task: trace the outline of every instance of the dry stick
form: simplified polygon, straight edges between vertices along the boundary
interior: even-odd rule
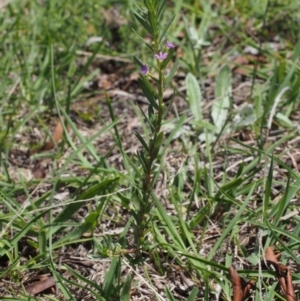
[[[243,301],[243,297],[242,282],[240,277],[232,265],[229,268],[229,274],[230,280],[233,286],[233,297],[232,301]]]
[[[255,286],[256,282],[254,280],[250,280],[243,289],[243,299],[245,299],[248,294],[250,290],[251,288],[252,290]]]
[[[287,282],[287,291],[286,295],[287,301],[295,301],[296,299],[296,297],[293,284],[292,279],[292,277],[291,272],[289,267],[287,270],[286,280]]]
[[[277,277],[283,290],[286,297],[287,301],[295,301],[296,299],[295,293],[293,285],[292,278],[290,270],[287,266],[284,265],[279,263],[278,260],[281,256],[281,254],[279,253],[275,255],[275,254],[272,247],[268,247],[265,252],[265,258],[268,263],[273,265],[276,271]]]
[[[49,277],[49,278],[39,281],[27,286],[25,289],[27,293],[32,295],[36,295],[52,287],[56,284],[54,277]]]
[[[276,257],[272,247],[267,247],[265,253],[265,258],[267,262],[268,263],[273,265],[276,271],[277,276],[284,293],[286,293],[286,285],[285,280],[282,276],[283,271],[280,267],[279,269],[279,264],[278,259],[279,259],[281,255],[279,252]]]
[[[233,286],[233,301],[243,301],[246,297],[250,290],[251,289],[255,286],[255,281],[252,280],[246,283],[246,285],[243,285],[243,281],[236,271],[233,266],[230,266],[229,268],[229,272],[230,280]]]

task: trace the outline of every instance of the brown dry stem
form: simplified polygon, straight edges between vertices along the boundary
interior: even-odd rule
[[[236,271],[233,266],[230,266],[229,268],[229,272],[230,280],[233,286],[233,301],[243,301],[246,297],[251,288],[252,288],[255,286],[255,282],[254,281],[250,281],[245,284],[247,285],[243,285],[243,281]]]
[[[268,264],[272,264],[274,266],[278,280],[286,297],[286,301],[295,301],[296,299],[291,273],[290,269],[286,266],[282,264],[281,265],[278,261],[281,255],[280,253],[276,254],[275,254],[273,249],[272,247],[268,247],[265,252],[265,258]]]

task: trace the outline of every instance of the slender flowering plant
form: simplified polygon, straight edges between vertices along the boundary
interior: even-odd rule
[[[147,112],[143,112],[145,118],[151,132],[149,140],[145,140],[139,132],[135,133],[142,146],[142,150],[138,152],[137,156],[140,163],[141,171],[136,172],[135,177],[135,182],[133,186],[133,203],[132,215],[134,219],[133,225],[136,248],[136,258],[140,257],[141,248],[145,246],[147,227],[151,218],[151,210],[155,205],[157,198],[154,193],[155,183],[161,169],[155,166],[162,164],[160,149],[164,141],[164,134],[161,127],[168,108],[166,108],[163,99],[163,94],[170,84],[177,68],[177,62],[175,62],[167,74],[166,69],[171,60],[174,56],[175,50],[175,44],[166,39],[165,35],[171,24],[173,19],[168,22],[164,27],[162,24],[163,20],[162,18],[164,9],[165,1],[151,0],[143,0],[147,11],[139,10],[134,13],[136,18],[152,38],[152,43],[147,45],[152,53],[154,60],[151,68],[140,60],[134,56],[135,63],[140,67],[140,73],[139,84],[143,92],[149,103]],[[151,69],[156,68],[155,77]]]

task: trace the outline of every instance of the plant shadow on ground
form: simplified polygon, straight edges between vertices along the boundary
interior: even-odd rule
[[[233,292],[227,267],[233,265],[241,277],[256,280],[256,288],[251,291],[251,300],[281,300],[285,298],[271,271],[258,270],[266,248],[272,246],[282,253],[281,263],[291,268],[295,291],[299,296],[299,202],[298,198],[300,157],[298,152],[299,106],[299,61],[300,47],[298,35],[299,19],[297,1],[187,1],[166,2],[165,23],[175,14],[167,38],[176,44],[176,57],[179,61],[179,68],[163,99],[166,105],[173,101],[162,127],[166,137],[156,164],[157,182],[153,190],[157,197],[145,235],[140,262],[135,262],[134,235],[131,229],[134,175],[139,169],[136,153],[142,149],[134,130],[147,139],[151,135],[142,112],[147,112],[148,103],[138,85],[139,72],[131,57],[136,56],[151,66],[154,60],[138,35],[149,43],[149,37],[133,18],[132,12],[141,1],[78,1],[25,1],[1,4],[1,33],[0,134],[1,144],[0,265],[0,300],[28,300],[28,293],[38,300],[129,300],[161,300],[231,300]]]

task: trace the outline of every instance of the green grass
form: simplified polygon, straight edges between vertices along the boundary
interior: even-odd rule
[[[142,167],[135,153],[143,147],[133,134],[135,129],[147,142],[152,134],[145,120],[146,104],[135,99],[141,93],[137,84],[138,67],[133,66],[133,55],[154,69],[154,62],[148,47],[141,40],[151,43],[149,35],[133,17],[133,11],[143,6],[143,1],[76,0],[57,1],[15,0],[2,9],[0,16],[0,145],[1,149],[0,170],[0,300],[134,300],[150,294],[150,300],[217,300],[231,300],[232,286],[229,280],[228,267],[233,263],[241,276],[258,280],[252,300],[284,300],[275,284],[270,283],[271,271],[258,272],[257,267],[266,247],[273,246],[282,253],[281,263],[292,265],[294,286],[299,296],[299,193],[300,183],[297,154],[299,130],[299,69],[300,43],[298,35],[300,18],[298,1],[168,1],[162,24],[166,24],[174,14],[174,20],[167,32],[167,38],[178,46],[174,55],[179,59],[178,69],[170,86],[176,93],[173,104],[162,126],[165,136],[153,168],[157,181],[151,192],[151,210],[145,217],[147,221],[141,242],[141,255],[137,256],[133,230],[135,220],[132,214],[140,205],[138,195],[142,193],[136,179],[142,174]],[[55,279],[56,289],[46,289],[30,298],[25,289],[43,274]],[[53,150],[40,151],[44,144],[52,139],[52,132],[60,119],[64,128],[62,142],[55,141]],[[234,60],[239,56],[245,56],[245,47],[257,53],[243,66]],[[128,93],[125,99],[110,92],[124,90]],[[101,37],[102,41],[86,46],[91,37]],[[40,179],[34,177],[35,170],[42,170],[45,176]],[[116,5],[113,17],[108,20],[112,5]]]

